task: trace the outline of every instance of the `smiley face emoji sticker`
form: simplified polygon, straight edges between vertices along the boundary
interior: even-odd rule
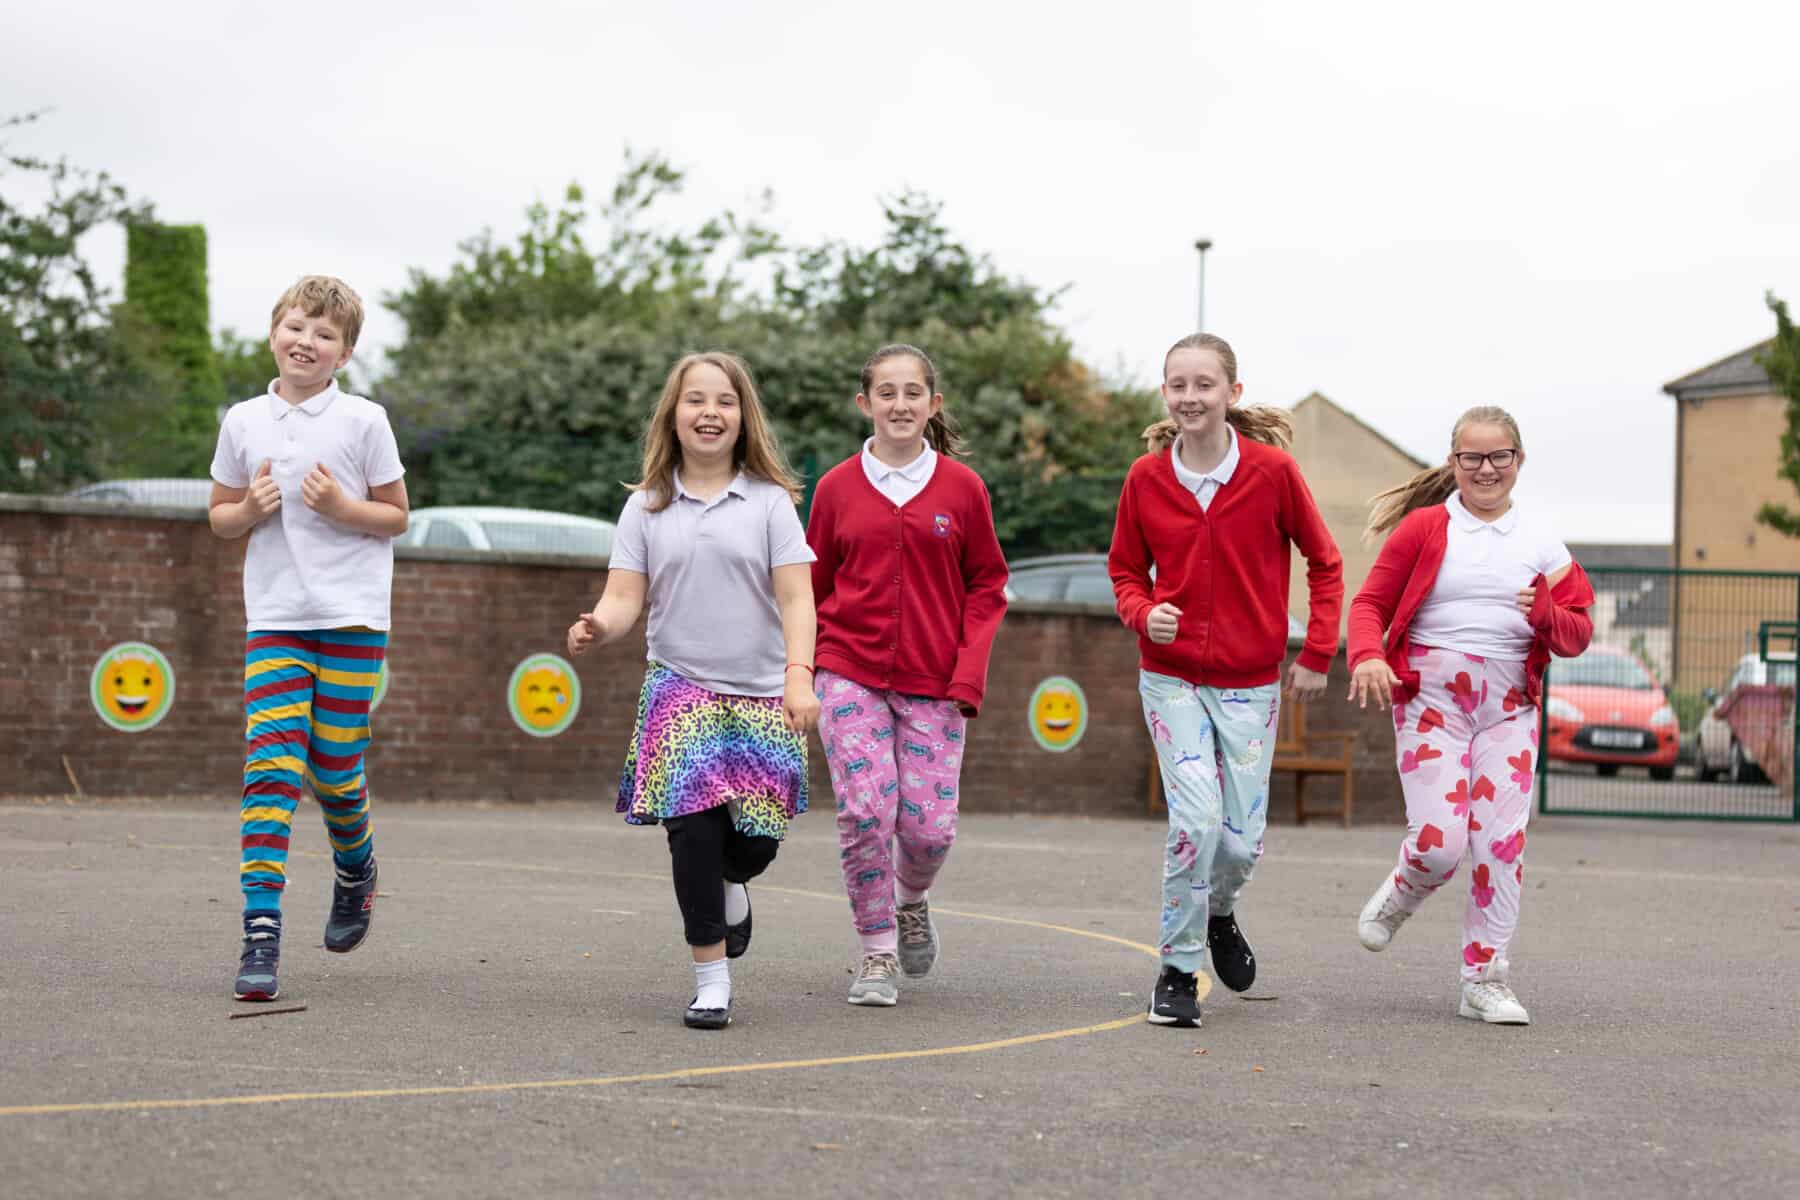
[[[574,719],[580,704],[580,685],[571,664],[555,654],[536,654],[522,660],[511,675],[507,696],[509,710],[520,730],[535,737],[552,737],[564,731]]]
[[[139,641],[117,644],[101,655],[91,675],[90,686],[91,701],[102,721],[115,730],[131,733],[143,732],[155,726],[166,716],[175,694],[175,676],[166,658],[154,647]]]
[[[1042,749],[1054,752],[1065,752],[1074,748],[1085,734],[1088,712],[1084,692],[1074,680],[1059,675],[1042,680],[1032,694],[1028,708],[1028,719],[1033,737]]]

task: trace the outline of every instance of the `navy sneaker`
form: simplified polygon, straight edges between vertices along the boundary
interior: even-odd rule
[[[1256,973],[1255,958],[1236,923],[1234,914],[1210,917],[1208,924],[1208,942],[1214,974],[1227,987],[1236,992],[1244,992],[1253,984]]]
[[[725,941],[727,958],[738,958],[746,953],[751,940],[753,914],[749,908],[748,890],[745,886],[746,913],[743,920],[736,924],[727,924]]]
[[[1153,997],[1147,1016],[1149,1023],[1187,1028],[1201,1027],[1201,1012],[1195,975],[1165,965],[1154,987]]]
[[[241,1001],[273,1001],[279,997],[278,971],[279,953],[279,940],[272,938],[246,938],[244,943],[234,989],[234,998]]]
[[[359,880],[353,877],[347,879],[342,872],[337,873],[334,883],[332,906],[324,936],[324,949],[334,953],[347,953],[357,948],[365,939],[369,930],[376,897],[377,871],[376,861],[372,857],[368,862],[367,876]]]

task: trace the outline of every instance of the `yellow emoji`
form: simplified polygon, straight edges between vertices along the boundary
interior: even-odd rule
[[[508,707],[517,725],[526,733],[539,737],[556,736],[569,726],[580,707],[580,685],[570,664],[555,654],[531,655],[520,662],[513,673],[508,690]]]
[[[1042,748],[1055,752],[1071,750],[1082,738],[1087,724],[1087,708],[1084,694],[1079,685],[1067,677],[1055,676],[1043,680],[1034,691],[1030,700],[1028,716],[1033,737]]]
[[[159,723],[170,709],[175,689],[175,676],[165,657],[151,645],[128,641],[115,646],[105,652],[97,662],[90,680],[91,701],[100,719],[114,729],[125,732],[142,732]]]

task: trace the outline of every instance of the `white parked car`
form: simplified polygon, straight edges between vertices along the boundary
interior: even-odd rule
[[[446,549],[559,554],[609,559],[616,527],[611,522],[578,515],[519,508],[475,506],[443,506],[412,510],[407,532],[395,540],[395,545]]]
[[[133,507],[151,507],[206,510],[213,485],[210,478],[146,478],[102,481],[77,487],[66,494],[66,498],[88,502]]]
[[[1779,656],[1766,660],[1753,653],[1744,655],[1719,690],[1708,689],[1702,694],[1709,707],[1698,723],[1697,774],[1703,782],[1722,774],[1732,783],[1761,783],[1766,777],[1748,750],[1739,743],[1727,721],[1718,716],[1718,712],[1739,687],[1770,685],[1794,687],[1796,679],[1796,665],[1792,656]]]

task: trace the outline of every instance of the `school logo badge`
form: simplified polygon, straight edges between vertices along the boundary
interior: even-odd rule
[[[934,533],[941,538],[948,538],[951,528],[951,517],[947,514],[939,513],[934,515]]]

